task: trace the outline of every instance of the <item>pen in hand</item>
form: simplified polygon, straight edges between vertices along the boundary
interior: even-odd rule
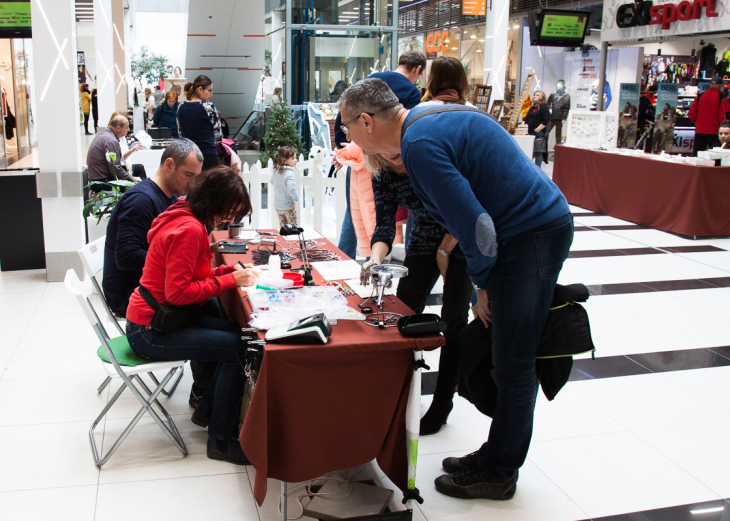
[[[246,270],[247,269],[245,265],[240,261],[238,261],[238,266],[239,264],[242,268],[242,269]]]

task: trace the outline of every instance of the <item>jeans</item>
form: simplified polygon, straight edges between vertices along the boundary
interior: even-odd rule
[[[350,190],[351,168],[348,167],[346,178],[346,211],[342,226],[338,248],[349,257],[352,259],[356,259],[357,249],[357,239],[351,217],[350,202]]]
[[[534,161],[537,166],[540,167],[543,161],[543,152],[534,152]]]
[[[404,246],[407,250],[408,246],[410,237],[412,229],[413,223],[412,213],[409,212],[404,236]]]
[[[446,341],[440,352],[439,369],[433,401],[451,401],[457,385],[460,367],[460,347],[458,343],[459,334],[467,324],[470,300],[473,289],[467,270],[466,260],[455,258],[451,256],[444,283],[441,314],[441,319],[448,325],[444,334]],[[400,280],[397,290],[397,296],[416,313],[422,313],[429,295],[440,274],[435,256],[407,256],[404,260],[404,266],[410,270],[408,276]]]
[[[538,386],[536,371],[536,352],[547,318],[557,279],[568,254],[573,237],[572,215],[568,214],[549,223],[500,241],[498,247],[498,258],[489,275],[487,285],[491,314],[493,368],[491,372],[498,389],[497,403],[487,442],[479,449],[480,464],[484,471],[499,482],[513,480],[526,458],[532,434],[534,410]]]
[[[204,171],[219,165],[221,164],[220,157],[216,154],[204,154],[203,156],[204,158],[202,167],[202,171]]]
[[[210,437],[219,440],[226,440],[237,437],[239,421],[239,403],[243,396],[244,384],[243,367],[246,345],[240,338],[240,329],[228,321],[203,315],[195,326],[171,332],[161,333],[144,326],[128,321],[126,327],[127,337],[132,349],[141,356],[157,361],[191,360],[219,362],[212,379],[198,407],[204,409],[213,408],[207,431]]]

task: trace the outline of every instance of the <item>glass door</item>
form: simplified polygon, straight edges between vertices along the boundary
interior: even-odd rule
[[[20,158],[27,156],[30,152],[30,140],[28,104],[28,93],[26,87],[26,77],[27,65],[25,55],[24,40],[20,39],[14,39],[13,44],[15,91],[16,109],[15,118],[16,120],[17,140],[20,153]]]

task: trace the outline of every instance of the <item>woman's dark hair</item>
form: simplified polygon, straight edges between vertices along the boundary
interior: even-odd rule
[[[657,92],[658,90],[658,86],[655,82],[654,84],[650,85],[647,89],[648,92]]]
[[[186,199],[195,217],[208,227],[212,228],[217,218],[232,216],[239,218],[251,214],[252,207],[249,195],[242,179],[232,167],[220,165],[204,171],[195,178]]]
[[[297,149],[293,147],[284,145],[278,148],[278,150],[271,160],[273,160],[274,170],[278,173],[283,173],[285,168],[285,161],[297,157]]]
[[[199,75],[193,82],[187,82],[184,87],[185,94],[187,99],[190,100],[197,91],[198,88],[206,88],[214,83],[207,76],[203,75]]]
[[[469,81],[465,69],[459,60],[455,58],[442,56],[434,60],[431,67],[429,77],[428,90],[433,97],[446,90],[451,89],[455,90],[458,94],[460,103],[465,103],[469,90]]]

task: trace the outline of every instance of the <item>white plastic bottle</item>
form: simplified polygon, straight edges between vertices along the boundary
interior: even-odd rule
[[[281,262],[279,253],[276,251],[272,251],[269,260],[269,268],[267,278],[275,279],[282,278],[283,274],[281,268]]]

